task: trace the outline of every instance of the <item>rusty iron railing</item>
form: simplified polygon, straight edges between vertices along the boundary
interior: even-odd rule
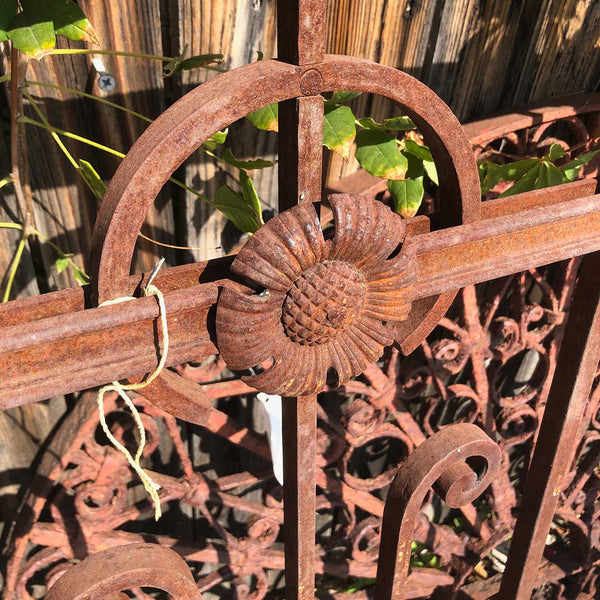
[[[168,269],[156,280],[165,297],[170,339],[169,366],[203,359],[218,352],[229,368],[251,373],[233,385],[283,395],[284,484],[283,509],[286,599],[314,597],[316,487],[327,487],[326,474],[317,470],[317,394],[333,384],[351,386],[351,378],[368,371],[388,346],[395,345],[408,355],[440,321],[459,288],[576,256],[584,256],[524,492],[498,600],[530,598],[550,524],[581,433],[580,428],[600,356],[600,269],[600,196],[592,196],[596,182],[579,182],[481,203],[477,166],[467,135],[447,106],[429,89],[402,72],[356,58],[325,55],[325,3],[320,0],[279,1],[279,59],[263,61],[229,72],[189,93],[146,130],[115,174],[97,219],[92,248],[92,286],[9,303],[0,309],[0,373],[5,384],[0,392],[0,407],[6,408],[99,385],[120,378],[136,378],[156,367],[158,307],[154,298],[101,306],[105,301],[134,294],[146,276],[129,274],[135,241],[147,211],[172,172],[211,135],[241,117],[272,102],[280,102],[280,213],[253,235],[236,257]],[[440,178],[440,203],[433,218],[404,221],[375,199],[353,194],[333,194],[326,199],[333,213],[334,234],[325,234],[320,224],[323,91],[354,90],[378,94],[397,102],[414,121],[432,151]],[[464,507],[492,484],[502,458],[501,448],[475,424],[460,423],[444,427],[417,445],[393,479],[384,508],[375,597],[401,599],[405,595],[411,543],[422,502],[432,487],[450,506]],[[169,548],[139,543],[97,553],[53,579],[47,598],[124,598],[123,590],[148,586],[162,589],[176,598],[197,598],[201,593],[185,563]],[[206,389],[167,369],[142,392],[147,413],[159,415],[173,429],[175,417],[218,430],[265,457],[264,442],[214,410]],[[275,515],[266,511],[238,557],[244,561],[248,545],[256,557],[273,536],[267,519]],[[48,471],[67,466],[59,461],[78,446],[60,439]],[[164,480],[162,501],[186,495],[183,486]],[[103,478],[114,477],[119,468],[108,460]],[[96,425],[82,411],[80,424]],[[43,494],[34,501],[39,515]],[[40,557],[51,565],[53,553]],[[228,483],[215,492],[225,496]],[[197,478],[187,463],[187,477]],[[199,482],[199,506],[204,486]]]

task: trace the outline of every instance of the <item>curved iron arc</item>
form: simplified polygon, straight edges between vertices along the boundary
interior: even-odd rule
[[[478,427],[469,423],[460,423],[443,428],[416,448],[401,466],[392,483],[386,500],[381,529],[381,540],[374,600],[402,600],[411,557],[411,546],[416,519],[428,491],[433,487],[446,503],[453,508],[459,508],[473,501],[488,487],[500,466],[502,455],[500,448]]]
[[[141,586],[156,588],[166,592],[175,600],[202,600],[202,594],[197,588],[192,575],[185,561],[176,552],[158,544],[143,543],[114,547],[91,555],[59,577],[46,596],[46,600],[120,600],[127,597],[122,591]]]

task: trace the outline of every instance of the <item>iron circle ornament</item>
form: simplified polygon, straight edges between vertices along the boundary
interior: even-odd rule
[[[194,89],[165,111],[141,136],[124,159],[112,180],[99,211],[93,234],[91,259],[92,303],[97,304],[125,295],[136,241],[147,213],[161,189],[175,170],[210,136],[250,113],[272,103],[303,96],[302,84],[307,68],[274,60],[263,60],[228,72]],[[404,72],[359,58],[327,55],[321,64],[311,66],[322,77],[322,88],[314,93],[350,90],[376,94],[396,102],[414,122],[430,148],[438,171],[441,199],[438,226],[454,226],[480,218],[479,176],[471,146],[460,124],[450,109],[432,90]],[[450,293],[415,302],[398,329],[391,328],[385,341],[414,346],[435,326],[455,294]]]
[[[405,239],[405,223],[400,217],[379,201],[350,195],[334,195],[329,198],[336,226],[333,238],[325,239],[316,210],[309,202],[287,210],[272,219],[247,241],[232,263],[231,270],[259,287],[254,294],[228,286],[223,289],[217,305],[217,341],[221,354],[230,368],[239,370],[252,369],[266,362],[270,363],[264,371],[243,378],[249,385],[267,393],[285,396],[301,396],[321,391],[326,385],[328,374],[333,368],[340,384],[361,373],[372,362],[380,357],[385,347],[394,343],[393,332],[387,323],[404,320],[412,307],[406,295],[415,273],[414,257],[404,251],[390,259]]]

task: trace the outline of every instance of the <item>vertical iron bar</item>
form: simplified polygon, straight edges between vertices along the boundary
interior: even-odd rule
[[[283,440],[284,480],[284,533],[286,600],[314,600],[314,590],[316,488],[316,448],[317,396],[313,395],[303,397],[282,399]]]
[[[279,210],[283,211],[301,202],[317,202],[321,201],[322,173],[323,98],[319,95],[293,99],[279,103]]]
[[[324,57],[326,44],[326,0],[278,0],[277,7],[277,25],[278,37],[277,46],[279,59],[296,65],[310,65],[322,62]]]
[[[554,378],[540,428],[540,432],[527,478],[513,538],[510,547],[507,565],[496,600],[528,600],[534,587],[539,563],[542,557],[546,539],[560,495],[564,478],[573,460],[577,446],[581,438],[581,422],[600,358],[600,252],[584,256],[559,356]]]
[[[326,0],[278,0],[277,8],[278,48],[278,59],[308,68],[302,75],[300,89],[305,96],[279,103],[279,210],[283,211],[301,202],[317,202],[321,200],[322,162],[323,99],[319,94],[321,77],[317,67],[324,59],[326,40]],[[284,533],[286,600],[313,600],[314,596],[316,512],[316,468],[317,396],[313,395],[299,398],[284,398],[282,402],[284,470]]]

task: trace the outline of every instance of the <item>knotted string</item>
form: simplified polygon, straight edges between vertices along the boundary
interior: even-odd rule
[[[110,384],[103,387],[99,390],[97,399],[100,423],[104,432],[113,445],[124,454],[128,462],[140,478],[144,487],[150,496],[155,506],[155,521],[159,519],[162,513],[158,491],[161,486],[152,479],[141,466],[140,461],[146,442],[145,430],[139,412],[126,391],[136,391],[142,389],[154,381],[162,371],[166,363],[169,344],[169,337],[167,325],[166,308],[163,294],[152,282],[165,260],[163,257],[150,273],[148,284],[143,288],[144,296],[156,296],[159,306],[159,312],[161,323],[162,343],[163,347],[158,365],[154,371],[143,381],[138,383],[122,384],[118,381],[114,381]],[[137,426],[140,437],[139,446],[134,457],[116,438],[109,429],[104,412],[104,395],[110,391],[116,391],[129,408]],[[125,296],[101,303],[99,306],[105,306],[137,299],[131,296]]]

